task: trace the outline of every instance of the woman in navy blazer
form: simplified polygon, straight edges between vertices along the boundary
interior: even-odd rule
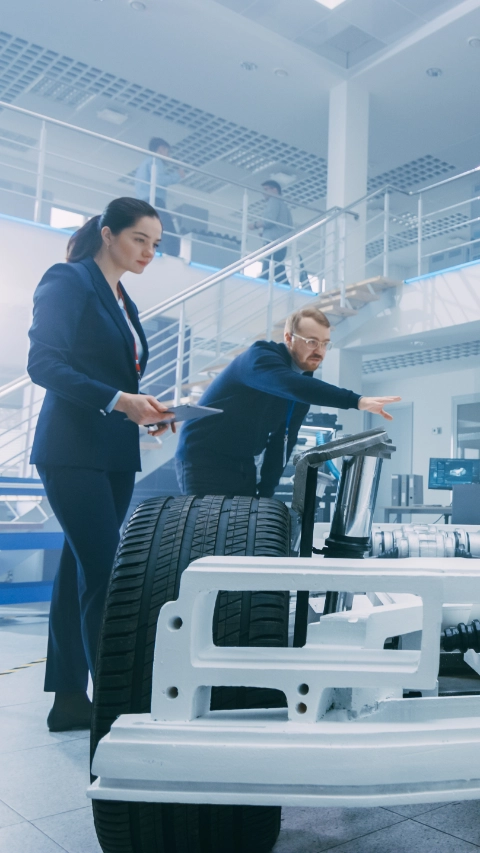
[[[165,407],[152,396],[139,394],[139,382],[148,358],[148,345],[134,305],[119,280],[124,271],[141,273],[153,258],[161,237],[162,227],[156,210],[146,202],[130,198],[112,200],[102,215],[89,220],[68,242],[67,263],[56,264],[45,273],[35,292],[28,370],[33,382],[47,389],[38,421],[31,458],[45,486],[47,497],[66,537],[52,595],[45,686],[46,692],[55,692],[55,700],[47,721],[51,732],[89,726],[91,705],[86,693],[89,670],[93,676],[97,643],[108,582],[119,538],[119,531],[131,499],[136,471],[140,470],[139,426],[165,420]],[[159,434],[169,427],[163,425],[154,434]]]

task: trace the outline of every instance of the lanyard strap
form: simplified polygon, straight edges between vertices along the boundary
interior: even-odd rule
[[[287,463],[287,453],[289,432],[289,428],[295,405],[295,401],[291,401],[289,407],[287,414],[285,432],[284,438],[283,459],[283,467],[285,467]]]
[[[130,330],[132,334],[133,340],[134,349],[135,365],[138,376],[140,377],[141,373],[141,368],[138,356],[138,351],[135,334],[135,331],[127,310],[123,296],[123,295],[118,287],[117,294],[118,292],[118,298],[121,303]]]

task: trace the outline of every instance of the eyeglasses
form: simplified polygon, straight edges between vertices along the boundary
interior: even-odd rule
[[[331,349],[333,345],[331,341],[321,342],[316,339],[310,338],[306,338],[302,336],[292,332],[292,338],[298,338],[304,341],[310,350],[314,350],[318,348],[327,351]]]

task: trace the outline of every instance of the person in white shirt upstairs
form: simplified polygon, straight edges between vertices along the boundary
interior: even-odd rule
[[[166,208],[166,190],[168,186],[178,183],[185,177],[184,169],[170,169],[168,163],[159,157],[147,157],[136,170],[135,177],[135,191],[136,197],[145,201],[150,201],[150,184],[153,159],[156,163],[156,180],[155,207],[158,211],[163,229],[161,252],[173,256],[179,256],[180,242],[172,216]],[[168,158],[170,154],[170,144],[163,139],[158,137],[153,137],[149,143],[149,151]]]
[[[261,185],[264,191],[265,205],[263,213],[263,221],[254,222],[249,227],[253,230],[261,230],[266,245],[271,242],[290,233],[293,229],[293,223],[290,209],[281,196],[282,192],[280,184],[274,180],[267,180]],[[285,268],[283,263],[288,249],[285,247],[273,253],[272,257],[274,262],[274,280],[281,283],[288,283]],[[270,258],[264,258],[261,277],[269,277],[269,264]]]

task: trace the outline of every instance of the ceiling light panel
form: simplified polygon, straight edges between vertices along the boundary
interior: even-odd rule
[[[335,9],[337,7],[342,4],[346,0],[316,0],[319,4],[331,10]]]

